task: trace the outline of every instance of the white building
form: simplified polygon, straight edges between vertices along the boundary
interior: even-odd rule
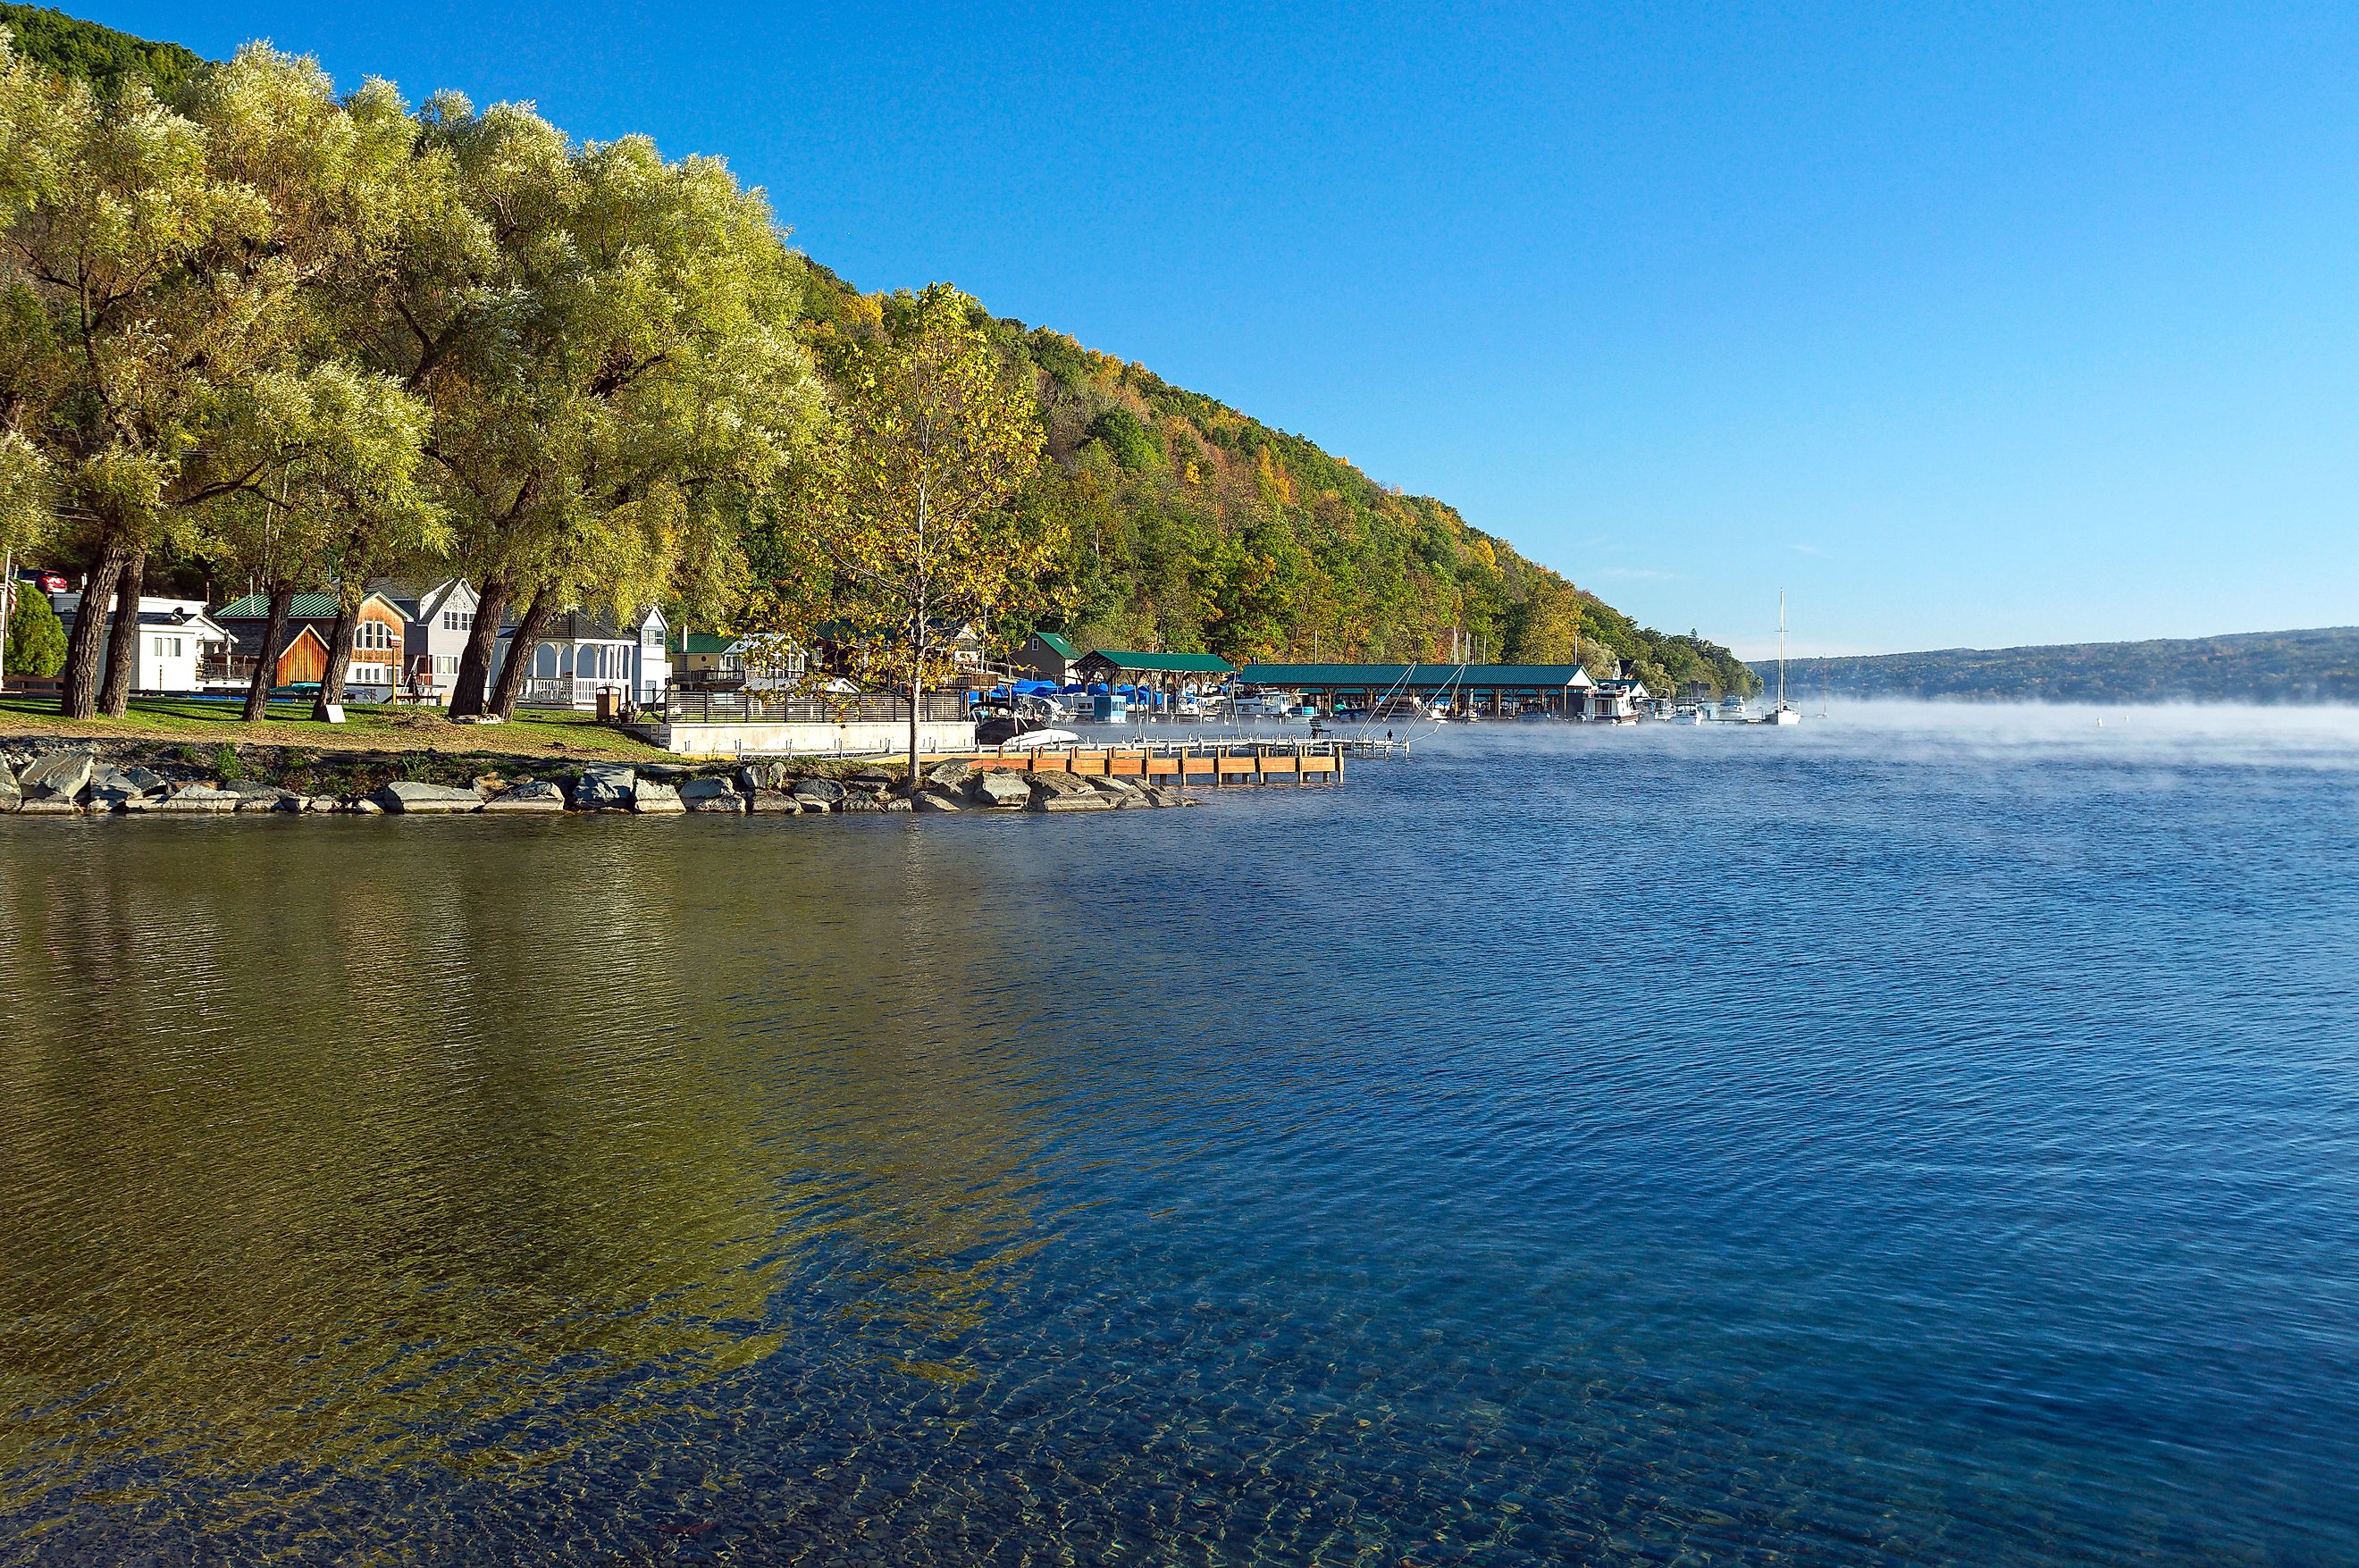
[[[232,640],[230,633],[208,616],[203,602],[142,595],[139,604],[140,634],[133,683],[135,691],[162,693],[190,693],[208,687],[201,676],[201,664],[225,665]],[[51,604],[71,633],[82,596],[77,593],[51,594]],[[233,683],[216,680],[212,686],[224,686]]]
[[[387,598],[400,610],[406,623],[400,675],[402,693],[447,703],[454,690],[460,661],[474,626],[479,598],[466,580],[453,577],[417,593],[388,587],[384,590]]]
[[[601,691],[612,691],[631,703],[661,702],[671,673],[666,640],[669,626],[659,610],[650,608],[633,623],[619,626],[607,616],[572,610],[551,619],[533,651],[531,667],[517,695],[520,704],[593,710]],[[505,665],[516,626],[503,627],[496,647],[495,670]]]

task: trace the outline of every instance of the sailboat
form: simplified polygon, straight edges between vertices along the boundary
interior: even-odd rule
[[[1787,635],[1785,594],[1782,588],[1779,593],[1779,612],[1778,693],[1776,707],[1759,722],[1776,725],[1792,725],[1801,724],[1803,715],[1788,702],[1786,693],[1786,638]]]

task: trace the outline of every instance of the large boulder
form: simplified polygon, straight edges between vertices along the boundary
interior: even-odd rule
[[[745,800],[728,779],[720,778],[702,778],[686,780],[677,788],[679,799],[686,811],[739,812],[745,811]]]
[[[795,780],[788,792],[800,800],[820,802],[823,806],[831,806],[844,800],[848,793],[843,785],[832,779],[821,778],[809,778]]]
[[[976,770],[973,764],[963,760],[951,759],[940,762],[926,769],[921,776],[923,784],[953,790],[963,789]]]
[[[1195,799],[1176,789],[1166,787],[1154,787],[1145,791],[1153,806],[1164,808],[1191,807],[1199,804]]]
[[[386,812],[407,814],[473,812],[483,809],[484,797],[473,789],[400,780],[389,783],[369,797]]]
[[[202,783],[187,784],[149,805],[148,809],[157,812],[217,814],[234,812],[243,798],[235,792]]]
[[[850,775],[843,781],[847,790],[879,795],[899,784],[903,777],[900,772],[869,768]]]
[[[528,779],[517,782],[485,801],[482,809],[487,812],[561,812],[567,808],[564,789],[555,781]]]
[[[1130,779],[1110,775],[1093,778],[1089,780],[1092,787],[1106,797],[1116,809],[1141,807],[1150,804],[1144,788]]]
[[[121,809],[163,792],[168,781],[163,777],[145,768],[135,766],[125,768],[108,765],[94,768],[90,784],[92,805],[105,808]]]
[[[783,791],[759,788],[749,794],[749,808],[752,812],[763,814],[798,814],[803,810],[796,798]]]
[[[1042,771],[1030,775],[1030,799],[1027,809],[1033,811],[1066,811],[1112,809],[1113,801],[1107,795],[1093,787],[1088,781],[1067,773]]]
[[[884,799],[881,794],[854,789],[847,790],[843,798],[836,803],[835,810],[844,812],[875,812],[884,810]]]
[[[751,795],[761,791],[786,792],[794,779],[784,763],[773,762],[748,764],[741,770],[740,780],[746,794]]]
[[[95,752],[88,749],[51,750],[34,758],[19,774],[16,781],[24,802],[27,807],[39,803],[77,805],[88,789],[96,766]]]
[[[5,759],[0,759],[0,812],[16,811],[21,801],[21,791],[18,786],[15,770]]]
[[[647,778],[639,778],[634,784],[630,808],[636,814],[677,814],[684,810],[679,793],[671,784]]]
[[[572,791],[572,805],[582,810],[629,809],[633,807],[637,774],[631,766],[620,764],[591,764],[584,768]]]
[[[995,809],[1022,809],[1029,800],[1032,793],[1027,776],[1019,770],[995,769],[977,769],[968,786],[969,799],[978,805]]]
[[[959,798],[950,788],[929,785],[917,792],[909,800],[913,810],[922,812],[956,812],[963,809]]]

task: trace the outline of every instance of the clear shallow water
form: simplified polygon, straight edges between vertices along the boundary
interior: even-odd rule
[[[1799,731],[1462,729],[1348,784],[1119,817],[595,822],[0,822],[0,1562],[1759,1563],[2359,1563],[2359,724],[2347,714],[2182,715],[1856,710]]]

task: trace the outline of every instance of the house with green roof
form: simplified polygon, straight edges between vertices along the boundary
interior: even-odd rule
[[[272,685],[280,687],[319,683],[325,676],[339,609],[335,593],[299,593],[292,596],[288,619],[276,648],[266,648],[270,606],[268,594],[252,593],[223,605],[211,616],[233,639],[229,670],[234,680],[245,680],[257,659],[267,658],[273,665]],[[356,700],[389,700],[404,681],[409,617],[384,593],[372,591],[364,594],[355,615],[347,683]]]
[[[1031,635],[1011,658],[1010,663],[1028,679],[1047,681],[1062,686],[1077,679],[1072,669],[1081,657],[1073,644],[1061,634],[1051,631],[1039,631]]]

